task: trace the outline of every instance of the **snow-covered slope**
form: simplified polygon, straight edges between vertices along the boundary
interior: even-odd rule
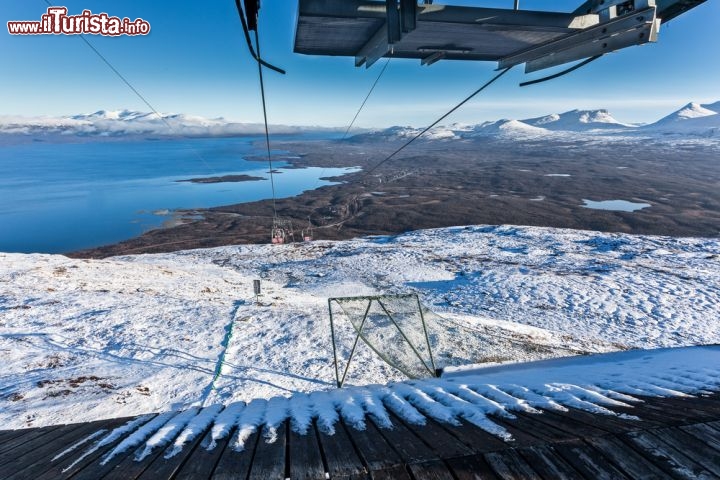
[[[472,132],[464,135],[464,137],[482,136],[485,135],[515,138],[524,138],[541,136],[550,133],[547,129],[532,126],[517,120],[509,120],[505,119],[494,122],[489,122],[478,125]]]
[[[696,103],[689,103],[689,104],[656,122],[652,125],[656,126],[665,125],[683,122],[691,119],[695,119],[710,116],[718,113]]]
[[[690,118],[671,127],[666,125],[656,126],[654,130],[661,133],[679,136],[720,137],[720,114],[715,114],[696,118]]]
[[[385,141],[408,140],[416,136],[425,129],[420,128],[416,128],[409,126],[394,126],[384,129],[371,131],[366,133],[362,133],[349,137],[348,141],[354,142],[367,141]],[[423,140],[447,140],[459,138],[455,131],[452,127],[444,127],[440,126],[432,129],[423,135]]]
[[[696,103],[691,103],[653,124],[643,127],[643,130],[648,130],[668,135],[686,135],[710,137],[720,136],[720,115],[713,110]],[[716,109],[719,103],[708,105]]]
[[[0,352],[3,358],[3,374],[0,378],[0,424],[5,428],[54,424],[264,398],[331,389],[334,382],[326,298],[378,293],[416,292],[437,315],[427,316],[439,363],[445,366],[534,359],[631,348],[720,343],[720,242],[716,239],[645,237],[550,229],[488,226],[421,231],[398,236],[280,246],[263,245],[231,247],[89,261],[50,255],[0,254]],[[358,348],[349,383],[357,386],[404,379],[367,348]],[[252,279],[263,279],[260,304],[253,302]],[[342,343],[338,351],[347,354],[351,345]]]
[[[602,109],[600,110],[575,110],[559,114],[553,114],[541,117],[523,120],[526,124],[550,130],[563,131],[584,131],[600,129],[624,129],[631,128],[632,125],[622,123],[615,119],[607,110]]]
[[[422,140],[453,140],[467,138],[483,137],[487,136],[505,138],[525,138],[548,134],[548,130],[532,126],[516,120],[505,119],[492,122],[486,122],[476,125],[468,125],[454,124],[447,127],[436,127],[430,130],[422,136]],[[356,142],[365,141],[393,141],[411,139],[424,130],[420,128],[395,126],[389,128],[356,135],[351,137],[348,141]]]
[[[716,112],[716,113],[720,113],[720,101],[710,104],[705,104],[701,105],[704,109]]]

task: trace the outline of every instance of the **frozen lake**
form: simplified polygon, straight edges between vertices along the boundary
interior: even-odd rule
[[[583,207],[592,209],[612,211],[632,212],[651,207],[651,204],[643,203],[637,203],[624,200],[590,201],[592,200],[583,199],[584,204]]]

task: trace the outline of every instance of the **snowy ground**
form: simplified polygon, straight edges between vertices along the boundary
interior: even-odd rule
[[[330,389],[335,385],[326,298],[366,294],[417,292],[425,305],[441,316],[429,316],[430,336],[463,342],[455,352],[440,352],[446,365],[532,359],[642,347],[662,347],[720,343],[720,240],[644,237],[537,228],[487,226],[430,230],[398,236],[280,246],[245,246],[115,258],[100,261],[72,260],[61,256],[0,254],[0,352],[4,363],[0,378],[0,429],[90,420],[217,404],[227,404]],[[361,385],[399,380],[403,377],[364,348],[360,347],[348,383]],[[263,279],[260,304],[253,302],[252,279]],[[696,386],[713,380],[698,369]],[[340,345],[341,353],[349,351],[350,345]]]

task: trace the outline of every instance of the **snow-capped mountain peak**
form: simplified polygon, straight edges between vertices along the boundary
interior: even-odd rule
[[[423,131],[423,129],[409,126],[394,126],[385,129],[373,131],[356,135],[349,138],[348,141],[383,140],[390,141],[402,139],[410,139],[416,136]],[[440,126],[430,129],[423,137],[424,140],[446,140],[459,138],[456,132],[466,131],[473,127],[461,126],[456,124],[448,127]]]
[[[525,121],[531,122],[537,125],[541,125],[550,124],[559,121],[561,117],[556,113],[534,119],[529,119]]]
[[[548,132],[546,129],[530,125],[518,120],[503,119],[495,122],[486,122],[477,126],[473,131],[471,136],[486,135],[495,135],[507,137],[525,137],[545,134]]]
[[[590,110],[579,110],[578,109],[559,114],[556,113],[540,117],[523,120],[523,123],[533,126],[552,130],[575,131],[583,131],[595,129],[620,128],[628,128],[633,126],[617,121],[606,109]]]
[[[151,117],[158,118],[157,114],[128,110],[127,108],[122,110],[100,110],[92,113],[75,115],[69,118],[77,120],[86,120],[90,121],[97,120],[124,121],[130,121],[144,119]]]
[[[656,125],[688,120],[689,119],[693,119],[705,117],[718,114],[716,112],[704,107],[698,103],[692,102],[678,110],[656,122]],[[718,101],[714,106],[720,104]]]
[[[720,102],[707,105],[701,105],[695,102],[691,102],[675,112],[665,117],[653,124],[647,126],[643,129],[650,130],[667,135],[684,135],[708,137],[717,137],[720,132],[720,114],[706,107],[713,107],[720,111]]]

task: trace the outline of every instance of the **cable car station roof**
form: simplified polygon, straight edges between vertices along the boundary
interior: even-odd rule
[[[498,61],[501,68],[525,63],[528,72],[606,53],[630,46],[656,41],[661,21],[678,15],[705,0],[589,0],[572,13],[567,13],[428,4],[417,5],[416,0],[299,0],[299,6],[294,51],[301,54],[355,57],[357,66],[370,66],[381,57],[420,59],[423,64],[431,64],[441,59],[487,61]]]

